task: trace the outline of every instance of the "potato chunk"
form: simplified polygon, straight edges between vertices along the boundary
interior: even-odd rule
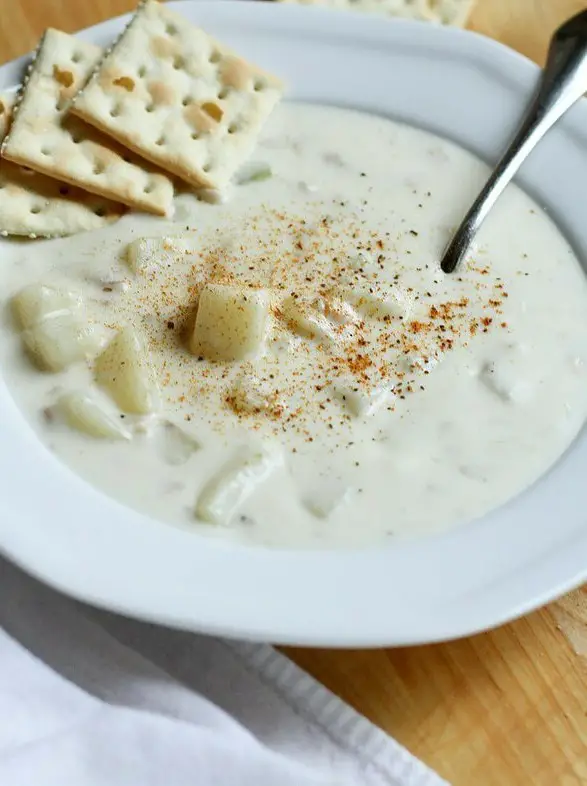
[[[479,380],[490,392],[506,403],[522,404],[528,401],[532,396],[535,383],[531,373],[526,369],[522,358],[513,353],[502,352],[498,358],[484,363],[479,374]]]
[[[169,265],[173,265],[182,256],[195,250],[195,241],[182,237],[171,237],[165,236],[152,238],[139,238],[128,244],[126,251],[126,259],[129,266],[134,273],[145,272]]]
[[[265,290],[221,284],[207,284],[201,292],[193,335],[190,344],[190,349],[194,354],[216,361],[229,362],[241,360],[260,351],[264,342],[269,306],[269,296]]]
[[[115,411],[89,394],[83,393],[69,393],[62,396],[57,403],[56,408],[70,427],[92,437],[102,439],[129,440],[132,436],[129,430],[122,425],[120,415]]]
[[[356,289],[346,288],[338,290],[336,294],[344,301],[352,305],[363,316],[378,319],[400,318],[404,319],[409,316],[413,308],[413,300],[409,293],[398,287],[394,287],[387,296],[380,296],[369,292],[367,288],[360,288]]]
[[[81,302],[80,297],[66,290],[60,290],[53,287],[41,284],[34,284],[26,287],[17,293],[12,300],[12,309],[16,320],[21,328],[26,329],[48,318],[60,316],[67,312],[73,312],[79,309]]]
[[[392,394],[388,386],[362,383],[360,385],[355,381],[342,381],[333,386],[333,395],[344,407],[351,415],[357,418],[373,414],[384,404],[391,398]]]
[[[322,519],[327,519],[331,517],[347,504],[355,493],[355,489],[347,482],[339,477],[333,475],[320,479],[320,483],[316,483],[304,496],[302,500],[306,509],[316,517]]]
[[[211,478],[202,490],[197,502],[196,513],[197,517],[212,524],[228,524],[233,515],[243,503],[271,474],[281,463],[281,454],[272,450],[268,450],[263,447],[258,449],[249,449],[222,467],[218,473]]]
[[[84,360],[99,349],[102,342],[100,333],[89,324],[82,322],[80,316],[82,301],[80,297],[72,292],[41,284],[34,284],[24,288],[13,297],[11,303],[14,316],[22,331],[22,342],[32,361],[43,371],[58,372],[77,362]]]
[[[60,315],[55,315],[36,324],[22,333],[22,339],[28,353],[35,364],[42,370],[53,372],[59,372],[73,364],[86,359],[99,349],[101,344],[101,338],[92,326],[82,322],[69,312],[65,312]]]
[[[225,401],[236,414],[248,415],[257,414],[271,414],[281,408],[278,393],[267,380],[263,380],[249,365],[245,364],[240,375],[236,379],[228,392]]]
[[[325,315],[326,305],[322,299],[290,296],[283,301],[280,306],[280,311],[291,329],[303,337],[318,341],[330,343],[336,340],[335,326]]]
[[[193,436],[169,420],[166,420],[161,423],[156,435],[156,439],[155,444],[161,457],[166,464],[173,466],[179,466],[185,464],[201,446]]]
[[[140,338],[132,328],[126,326],[113,338],[96,360],[95,369],[96,380],[110,395],[123,412],[142,415],[148,414],[156,410],[157,396],[157,387],[153,368]]]

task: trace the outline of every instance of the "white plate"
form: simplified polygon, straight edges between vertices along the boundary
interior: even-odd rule
[[[220,543],[145,518],[99,494],[57,461],[35,437],[0,379],[0,548],[5,555],[48,583],[85,601],[134,616],[184,628],[255,639],[308,644],[351,646],[405,644],[457,637],[489,627],[528,611],[587,579],[587,515],[586,508],[587,438],[585,430],[559,463],[534,487],[491,515],[451,533],[385,548],[347,552],[300,552],[271,550]],[[508,137],[536,81],[538,70],[529,61],[500,45],[474,34],[419,24],[300,7],[226,1],[221,3],[182,2],[175,4],[180,12],[288,81],[292,98],[352,106],[402,119],[454,140],[491,161]],[[582,259],[587,259],[587,221],[583,209],[587,179],[587,105],[575,107],[561,125],[551,133],[524,168],[523,185],[554,214]],[[118,34],[125,20],[117,18],[85,32],[83,37],[104,45]],[[0,69],[0,88],[17,82],[23,60]]]

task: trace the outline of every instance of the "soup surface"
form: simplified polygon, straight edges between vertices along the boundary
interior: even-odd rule
[[[120,502],[155,518],[213,536],[280,546],[355,546],[443,530],[478,517],[524,489],[549,468],[573,440],[587,416],[587,286],[584,273],[566,241],[545,213],[517,187],[509,187],[483,227],[464,267],[449,277],[441,273],[438,260],[453,230],[489,172],[486,166],[465,151],[433,135],[374,116],[338,108],[285,103],[275,111],[256,150],[225,202],[214,201],[214,195],[179,195],[172,221],[131,214],[107,229],[66,239],[20,243],[1,241],[0,277],[5,308],[0,339],[1,373],[30,424],[52,452],[85,479]],[[66,299],[79,325],[88,327],[87,359],[55,372],[40,371],[31,359],[47,348],[15,323],[11,299],[26,286],[41,283]],[[95,438],[78,429],[92,419],[79,401],[108,414],[111,438]],[[136,371],[145,387],[143,414],[132,413],[120,384],[132,384]],[[111,343],[122,335],[136,355],[120,360]],[[77,395],[77,415],[62,408]]]

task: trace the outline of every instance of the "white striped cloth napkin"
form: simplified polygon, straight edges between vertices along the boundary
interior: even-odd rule
[[[133,621],[85,607],[50,590],[0,558],[0,688],[0,783],[4,786],[308,786],[439,786],[444,782],[400,746],[270,646],[234,642],[170,630]]]

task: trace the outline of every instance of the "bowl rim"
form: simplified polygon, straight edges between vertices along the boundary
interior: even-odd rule
[[[558,463],[529,490],[482,519],[446,533],[382,548],[351,551],[296,551],[221,543],[156,522],[120,505],[89,486],[51,456],[29,428],[0,377],[0,478],[6,478],[0,522],[0,552],[31,574],[59,590],[98,607],[174,627],[255,640],[323,646],[405,645],[455,638],[487,629],[531,610],[587,580],[587,530],[579,509],[582,467],[587,467],[587,439],[584,431]],[[259,51],[284,69],[293,68],[303,84],[302,97],[320,101],[320,91],[344,104],[346,95],[352,105],[388,114],[389,90],[404,110],[393,116],[436,131],[452,127],[455,132],[443,134],[486,158],[495,157],[521,109],[536,83],[538,68],[530,60],[501,44],[476,33],[405,20],[387,20],[347,11],[235,0],[212,1],[184,0],[169,5],[247,53]],[[584,260],[587,255],[587,232],[567,197],[561,199],[552,182],[551,156],[568,171],[571,190],[587,170],[587,105],[583,101],[559,125],[522,180],[533,195],[559,213],[560,222]],[[348,85],[336,82],[332,62],[349,76],[342,63],[343,52],[346,60],[377,65],[402,61],[407,71],[391,85],[375,80],[359,103]],[[475,112],[493,109],[482,139],[458,124],[467,116],[463,101],[441,86],[437,104],[432,89],[443,76],[465,86]],[[85,29],[81,37],[102,44],[119,32],[130,14]],[[310,75],[294,56],[285,61],[299,40],[305,43],[305,64],[327,49],[322,72]],[[0,90],[14,85],[29,58],[24,57],[0,67]],[[42,518],[50,503],[54,520],[49,527]],[[29,478],[34,478],[35,494],[26,493]],[[434,76],[425,68],[434,60]],[[424,84],[426,72],[435,85]]]

